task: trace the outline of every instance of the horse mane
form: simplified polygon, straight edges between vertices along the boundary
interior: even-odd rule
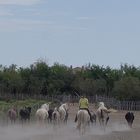
[[[101,118],[103,118],[104,117],[102,108],[101,110]]]

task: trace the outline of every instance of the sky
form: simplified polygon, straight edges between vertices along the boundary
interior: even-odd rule
[[[7,66],[14,64],[21,67],[25,67],[29,66],[38,60],[42,60],[51,66],[55,63],[63,64],[67,66],[79,67],[83,65],[92,64],[103,66],[109,66],[115,68],[119,68],[121,64],[126,64],[138,66],[140,65],[140,17],[140,1],[138,0],[68,0],[0,0],[0,64]]]

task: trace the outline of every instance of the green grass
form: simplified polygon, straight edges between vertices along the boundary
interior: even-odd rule
[[[17,109],[24,108],[26,106],[34,107],[38,105],[38,106],[44,103],[45,103],[49,102],[45,100],[37,100],[31,99],[27,99],[25,100],[9,100],[8,102],[4,101],[0,101],[0,111],[4,112],[13,107],[16,107]]]

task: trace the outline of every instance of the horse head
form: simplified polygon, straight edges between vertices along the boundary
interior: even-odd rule
[[[105,107],[104,102],[99,102],[99,107]]]

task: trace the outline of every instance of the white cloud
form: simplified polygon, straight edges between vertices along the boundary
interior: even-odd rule
[[[43,1],[41,0],[0,0],[0,5],[27,5],[38,4],[36,3]]]

